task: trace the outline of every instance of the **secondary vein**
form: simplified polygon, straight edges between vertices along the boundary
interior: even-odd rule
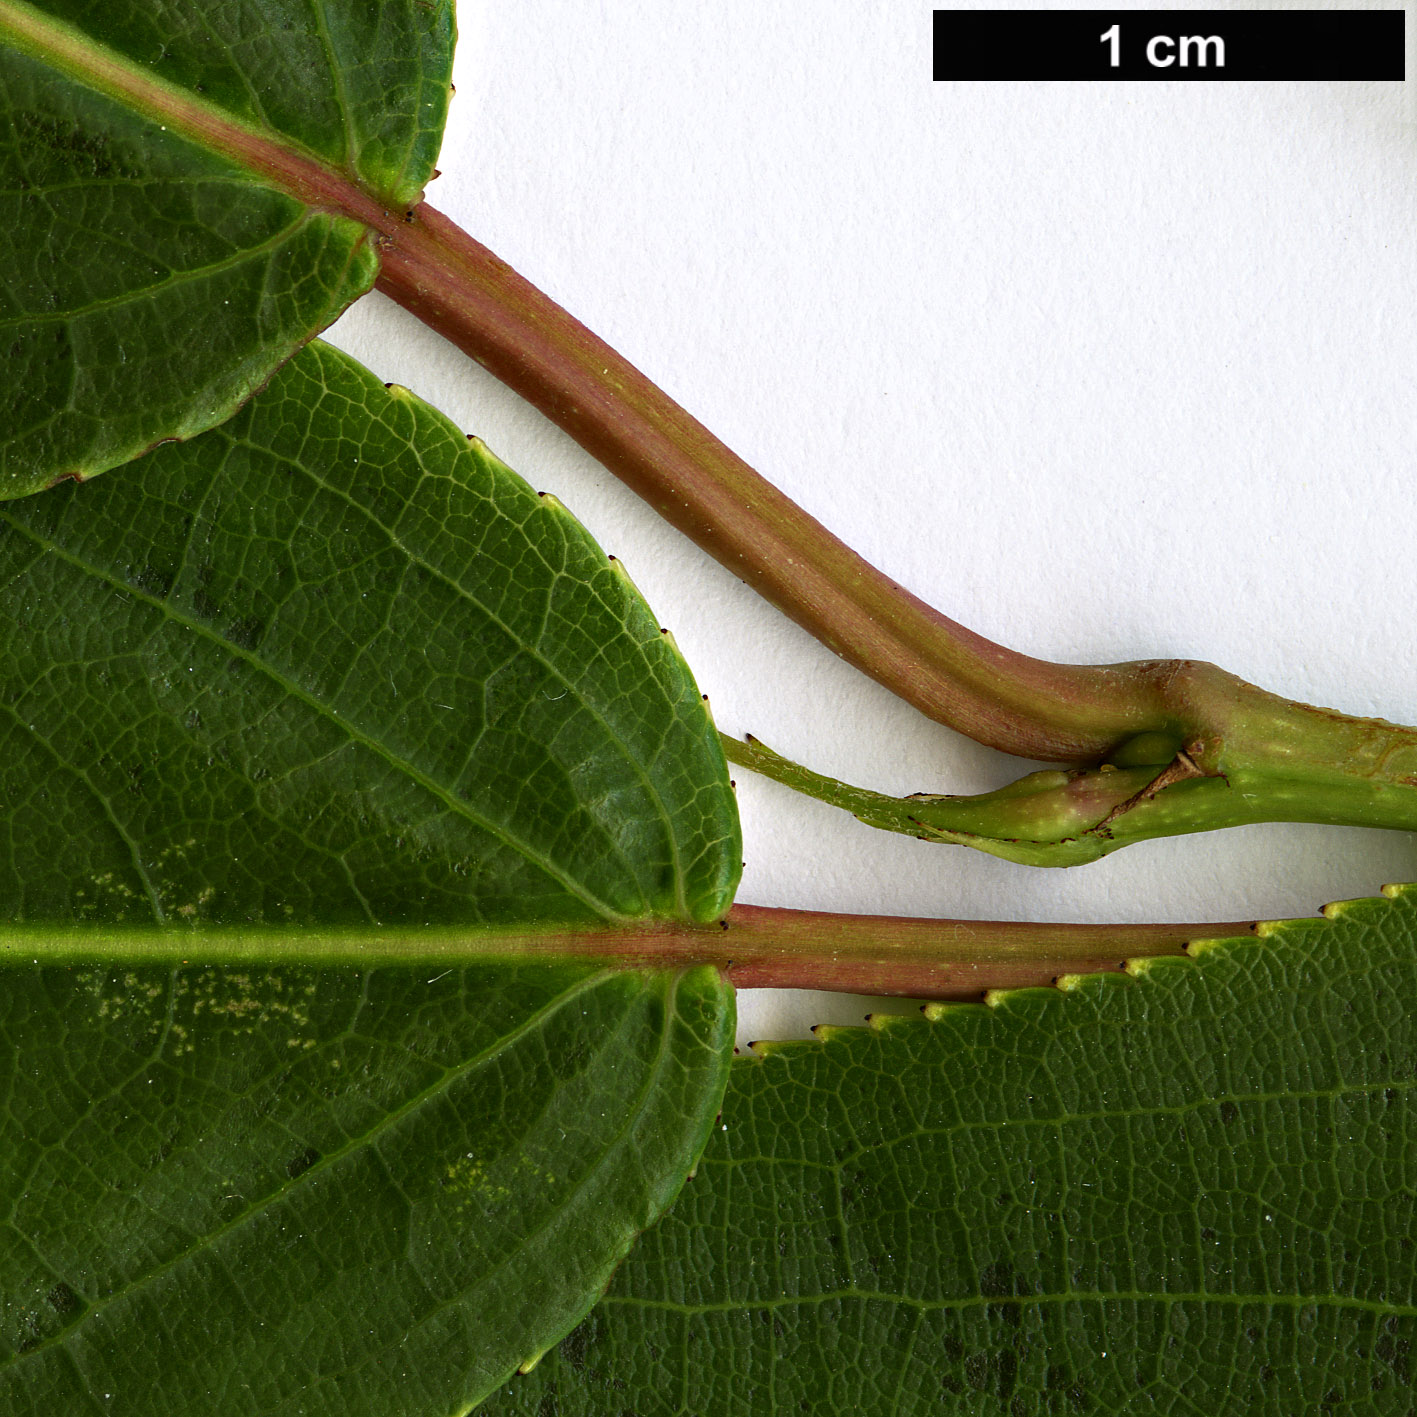
[[[626,924],[627,918],[613,911],[565,871],[503,825],[482,816],[440,784],[373,737],[359,730],[311,693],[248,650],[194,618],[172,607],[170,603],[88,562],[16,520],[10,512],[0,511],[0,517],[21,535],[82,572],[145,603],[186,630],[213,643],[266,676],[281,689],[364,748],[422,788],[451,811],[513,849],[607,921]]]
[[[72,1325],[24,1352],[0,1361],[0,1372],[13,1368],[50,1348],[65,1345],[83,1326],[120,1300],[144,1288],[197,1253],[249,1222],[352,1152],[369,1145],[404,1118],[438,1096],[461,1077],[506,1052],[560,1010],[614,976],[611,971],[598,971],[569,986],[492,1044],[445,1072],[434,1082],[389,1112],[367,1131],[327,1155],[294,1178],[209,1233],[195,1237],[193,1243],[145,1273],[107,1295]]]

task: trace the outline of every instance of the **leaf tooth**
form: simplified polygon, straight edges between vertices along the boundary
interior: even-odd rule
[[[1192,960],[1197,959],[1204,954],[1228,942],[1225,938],[1207,938],[1199,939],[1188,942],[1185,948],[1185,957]],[[1284,922],[1274,922],[1280,925]]]
[[[1064,993],[1072,993],[1082,988],[1093,976],[1086,973],[1070,973],[1059,975],[1054,982],[1054,987]],[[985,997],[985,1002],[995,1007],[1007,1004],[1007,994],[1018,992],[1014,990],[1004,991],[989,991]],[[990,996],[996,993],[1000,995],[997,1001]]]
[[[1372,903],[1375,898],[1371,897],[1361,897],[1330,902],[1322,907],[1320,913],[1327,919],[1331,920],[1340,919],[1347,915],[1356,907]]]
[[[1320,914],[1313,917],[1267,920],[1255,922],[1252,932],[1253,937],[1265,941],[1302,932],[1327,929],[1330,921]],[[1219,940],[1203,943],[1208,947],[1213,944],[1227,943]]]
[[[626,588],[634,595],[641,600],[645,599],[639,590],[622,561],[614,555],[608,555],[608,561],[612,572],[623,581]]]
[[[982,1007],[997,1008],[1006,1005],[1011,995],[1030,991],[1022,988],[1002,988],[984,991],[977,1000],[956,999],[925,1002],[920,1011],[931,1024],[940,1024],[955,1016],[970,1011],[976,1011]],[[1034,990],[1052,988],[1046,986],[1031,986]]]
[[[1185,948],[1185,953],[1180,955],[1139,956],[1126,959],[1122,964],[1121,973],[1136,979],[1143,978],[1159,967],[1165,965],[1186,965],[1192,961],[1191,951],[1193,946],[1204,949],[1220,941],[1202,941],[1188,942]]]
[[[792,1040],[751,1040],[747,1046],[747,1053],[758,1059],[765,1059],[791,1047]],[[802,1043],[806,1040],[796,1040]],[[817,1030],[813,1029],[814,1035]]]
[[[407,387],[397,383],[385,383],[384,387],[391,397],[398,400],[416,400],[417,396]]]
[[[1053,986],[1047,985],[1029,986],[1024,988],[1014,987],[990,989],[984,991],[981,1002],[986,1007],[992,1010],[1006,1009],[1013,1006],[1016,996],[1041,989],[1047,990],[1056,986],[1062,987],[1065,979],[1081,980],[1087,976],[1060,976],[1055,979]]]

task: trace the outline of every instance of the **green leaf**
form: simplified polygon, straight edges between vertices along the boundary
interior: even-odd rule
[[[323,0],[295,7],[282,0],[165,0],[151,5],[115,0],[0,0],[0,268],[0,343],[8,372],[0,400],[0,497],[23,495],[67,476],[87,477],[122,464],[161,440],[189,437],[226,419],[294,351],[374,283],[378,262],[367,226],[342,215],[330,194],[348,189],[384,205],[407,206],[430,177],[445,117],[453,41],[452,0]]]
[[[411,926],[716,921],[730,904],[742,860],[736,813],[721,750],[689,671],[624,574],[554,500],[539,496],[438,414],[326,346],[310,346],[228,425],[149,455],[138,474],[9,503],[0,514],[0,800],[6,804],[7,848],[0,856],[0,918],[14,921]]]
[[[716,970],[614,972],[588,963],[530,964],[548,938],[593,956],[597,940],[666,922],[680,931],[715,922],[730,903],[742,855],[736,813],[716,735],[688,670],[622,571],[568,515],[422,403],[317,343],[297,355],[229,424],[148,456],[139,474],[12,501],[0,513],[0,793],[7,829],[0,865],[0,1097],[0,1409],[9,1417],[98,1412],[113,1417],[443,1417],[463,1411],[583,1316],[632,1240],[678,1191],[718,1110],[732,1045],[733,997]]]
[[[722,1121],[682,1201],[637,1248],[592,1316],[533,1372],[487,1403],[484,1413],[572,1417],[609,1414],[981,1414],[1411,1412],[1417,1323],[1417,1159],[1412,1102],[1417,1076],[1417,887],[1330,910],[1330,921],[1293,922],[1134,969],[1135,976],[1089,976],[1060,991],[1014,991],[985,1006],[938,1006],[929,1021],[886,1020],[873,1030],[827,1030],[818,1043],[775,1045],[734,1065]]]
[[[204,969],[6,969],[0,976],[0,1083],[7,1109],[0,1163],[0,1409],[9,1417],[257,1417],[450,1417],[561,1335],[585,1312],[634,1236],[673,1197],[712,1123],[731,1047],[732,1006],[714,970],[672,975],[514,967],[314,972],[289,965],[246,972]]]

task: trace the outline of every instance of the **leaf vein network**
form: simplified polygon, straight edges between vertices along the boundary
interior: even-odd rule
[[[358,1148],[371,1145],[404,1118],[438,1096],[467,1073],[490,1062],[513,1047],[561,1009],[615,976],[612,971],[599,971],[574,982],[511,1029],[477,1053],[442,1072],[436,1080],[381,1117],[374,1125],[328,1154],[295,1177],[236,1214],[206,1235],[195,1237],[195,1242],[111,1293],[86,1311],[75,1323],[32,1348],[0,1360],[0,1373],[54,1347],[63,1345],[82,1325],[116,1302],[148,1286],[195,1255],[257,1217]],[[357,1036],[352,1027],[337,1036]]]
[[[312,694],[254,654],[196,619],[173,608],[166,600],[121,580],[14,520],[8,513],[0,512],[0,516],[18,532],[83,572],[150,605],[173,622],[211,642],[269,677],[277,686],[343,732],[352,741],[364,747],[440,801],[456,815],[466,819],[520,853],[602,917],[612,921],[619,919],[610,909],[553,862],[506,827],[480,815],[445,788],[370,735],[360,731]]]
[[[204,280],[273,253],[312,221],[325,219],[324,214],[307,210],[264,242],[239,250],[224,258],[180,272],[173,272],[148,286],[133,287],[113,296],[93,301],[86,305],[58,310],[35,311],[0,319],[0,330],[21,325],[72,321],[100,312],[151,299],[172,288]],[[266,269],[269,274],[270,264],[267,260]],[[138,248],[128,247],[139,254]]]
[[[340,498],[371,525],[384,533],[392,547],[406,557],[409,563],[425,571],[483,615],[570,693],[604,732],[607,739],[614,743],[656,807],[671,856],[679,905],[683,911],[686,903],[686,885],[677,833],[657,785],[625,741],[613,730],[601,709],[575,686],[563,671],[538,648],[522,640],[500,615],[444,570],[411,550],[393,528],[380,521],[373,513],[342,489],[333,485],[307,466],[300,469],[319,487]],[[617,847],[617,854],[633,876],[632,864]],[[435,476],[424,465],[424,476]]]

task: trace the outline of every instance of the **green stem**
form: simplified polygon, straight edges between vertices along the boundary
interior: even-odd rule
[[[976,997],[986,990],[1051,984],[1060,976],[1119,969],[1128,958],[1181,953],[1191,941],[1252,933],[1252,923],[1095,925],[942,920],[842,915],[739,905],[717,926],[695,927],[665,923],[629,928],[462,930],[447,927],[300,929],[207,926],[190,928],[8,925],[0,933],[0,966],[57,965],[120,968],[145,964],[200,967],[344,967],[415,966],[438,970],[478,963],[521,961],[585,962],[627,968],[714,966],[736,987],[804,988],[940,999]]]
[[[379,287],[542,411],[684,533],[834,651],[931,717],[1003,751],[1054,761],[1091,760],[1166,715],[1157,682],[1168,670],[1155,664],[1092,667],[1050,664],[996,645],[944,616],[880,573],[745,463],[632,365],[488,250],[425,202],[385,233]]]
[[[675,525],[839,654],[928,715],[984,743],[1014,754],[1096,770],[1037,777],[982,799],[943,798],[927,809],[894,810],[894,828],[966,843],[1015,859],[1071,865],[1147,837],[1271,819],[1417,828],[1417,731],[1288,702],[1203,662],[1162,660],[1094,667],[1048,664],[998,646],[941,615],[877,571],[765,480],[604,342],[445,217],[423,204],[397,223],[383,224],[381,288],[544,412]]]
[[[1171,760],[1147,763],[1144,743],[1134,739],[1118,757],[1132,761],[1095,768],[1032,773],[997,791],[967,797],[924,793],[898,798],[845,784],[784,758],[751,736],[744,742],[719,735],[729,761],[849,812],[868,825],[934,842],[964,845],[1025,865],[1063,867],[1087,863],[1137,841],[1268,821],[1286,821],[1417,830],[1417,748],[1412,731],[1373,720],[1354,720],[1278,700],[1242,685],[1247,692],[1216,704],[1215,713],[1230,709],[1228,731],[1174,750]]]

